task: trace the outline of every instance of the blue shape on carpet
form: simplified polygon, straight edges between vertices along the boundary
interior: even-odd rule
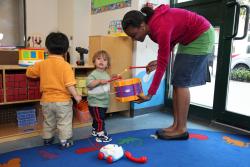
[[[11,152],[0,155],[0,166],[15,158],[21,158],[21,167],[53,167],[57,166],[68,167],[78,167],[82,166],[93,167],[107,166],[118,167],[128,167],[141,165],[147,167],[163,167],[167,166],[172,167],[178,166],[185,167],[219,167],[223,166],[228,167],[249,167],[250,161],[249,154],[250,156],[250,141],[249,137],[226,133],[191,129],[190,131],[190,139],[185,141],[165,141],[156,139],[150,136],[155,133],[155,129],[146,129],[115,134],[111,135],[113,139],[111,143],[116,144],[120,144],[126,150],[132,153],[134,157],[147,156],[148,160],[146,164],[138,164],[130,161],[125,157],[111,164],[106,163],[104,160],[97,160],[98,148],[109,143],[96,144],[94,138],[92,138],[75,141],[75,145],[69,149],[63,150],[58,149],[58,145],[36,147],[29,149],[25,149]]]

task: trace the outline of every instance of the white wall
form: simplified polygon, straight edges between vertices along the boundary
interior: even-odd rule
[[[75,64],[75,63],[79,58],[79,54],[75,50],[75,46],[80,46],[88,49],[88,37],[90,34],[91,16],[90,18],[91,4],[91,0],[70,0],[72,1],[66,0],[26,0],[26,14],[27,36],[36,35],[40,35],[43,40],[42,45],[44,48],[44,42],[46,37],[50,32],[55,31],[60,31],[66,34],[70,41],[71,64]]]
[[[58,28],[61,32],[65,33],[68,37],[73,37],[73,33],[74,31],[73,27],[74,23],[74,3],[69,3],[69,1],[67,0],[59,0],[58,5]]]
[[[91,24],[91,19],[90,15],[91,11],[91,0],[74,0],[74,29],[73,40],[74,44],[73,45],[74,47],[72,57],[72,63],[75,63],[76,60],[79,59],[79,54],[75,51],[75,47],[80,46],[86,48],[88,48],[89,39]],[[86,55],[85,58],[86,61],[88,55]]]
[[[62,0],[58,1],[58,27],[59,31],[65,33],[68,37],[70,41],[69,51],[70,55],[73,55],[73,51],[72,50],[74,42],[73,43],[74,26],[73,28],[74,22],[74,3],[71,2],[67,0]],[[70,58],[70,61],[72,61],[72,58]]]
[[[42,39],[43,39],[42,44],[43,47],[44,45],[44,41],[46,36],[52,31],[58,31],[58,4],[57,6],[58,0],[26,0],[26,20],[27,36],[36,35],[41,35]]]

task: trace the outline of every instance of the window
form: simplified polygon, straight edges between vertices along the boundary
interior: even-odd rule
[[[247,53],[250,53],[250,45],[248,45],[247,48]]]
[[[25,0],[0,0],[0,47],[25,47],[26,37],[26,33],[25,12]]]
[[[193,1],[191,0],[178,0],[177,3],[188,2],[189,1]]]

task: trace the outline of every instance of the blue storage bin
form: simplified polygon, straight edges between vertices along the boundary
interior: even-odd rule
[[[24,108],[26,109],[18,110],[17,111],[17,115],[18,127],[22,127],[21,128],[29,126],[33,126],[37,123],[36,114],[36,110],[33,108]]]

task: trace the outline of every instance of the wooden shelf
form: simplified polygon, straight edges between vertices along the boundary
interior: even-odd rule
[[[23,69],[27,69],[27,67],[16,65],[0,65],[0,70],[20,70],[18,69],[22,70]],[[92,69],[96,68],[92,65],[87,64],[83,66],[72,65],[72,68],[79,69]]]
[[[36,99],[34,100],[30,100],[18,101],[8,102],[0,103],[0,105],[4,105],[13,104],[28,103],[35,102],[39,102],[40,100],[41,99]]]
[[[86,65],[82,66],[73,65],[72,68],[79,69],[94,69],[95,67],[93,65],[85,64]]]
[[[22,70],[27,68],[27,67],[16,65],[0,65],[0,70],[9,70],[7,69],[14,70]]]
[[[0,70],[4,71],[3,72],[2,75],[3,73],[3,83],[5,83],[5,71],[8,70],[6,71],[11,70],[9,71],[14,70],[26,70],[27,68],[27,67],[16,65],[0,65]],[[6,101],[6,96],[4,99],[4,102],[1,102],[0,105],[1,107],[1,105],[16,104],[24,103],[37,102],[39,101],[39,99],[31,100],[15,101],[9,102]],[[72,67],[74,71],[77,69],[82,70],[80,69],[91,71],[89,70],[93,70],[95,67],[93,65],[85,64],[84,66],[80,66],[74,65]],[[3,84],[4,94],[6,94],[6,88],[5,84]]]
[[[37,136],[41,136],[42,128],[42,114],[38,113],[38,118],[37,125],[33,127],[23,129],[19,128],[18,127],[17,122],[16,124],[14,119],[12,123],[1,123],[0,126],[0,143],[26,138]],[[31,105],[27,103],[39,102],[41,100],[39,99],[29,100],[15,101],[7,102],[6,95],[6,89],[5,80],[6,74],[12,73],[12,71],[19,72],[18,70],[22,70],[23,74],[27,68],[27,67],[16,65],[0,65],[0,70],[3,78],[2,78],[4,94],[4,102],[0,103],[0,105],[3,109],[5,107],[4,105],[20,104],[24,104]],[[76,72],[81,75],[86,75],[92,71],[95,67],[92,65],[85,64],[87,65],[82,66],[78,66],[76,65],[72,66],[73,71]],[[77,128],[91,125],[91,123],[89,122],[82,123],[74,116],[73,124],[73,128]]]
[[[17,124],[15,123],[11,123],[1,124],[0,133],[0,143],[17,140],[20,139],[33,137],[37,136],[41,136],[42,130],[42,121],[40,120],[38,120],[38,122],[36,126],[34,127],[24,129],[18,128]],[[73,128],[77,128],[89,126],[93,123],[92,122],[88,122],[84,123],[80,122],[75,118],[74,117],[73,124]]]

